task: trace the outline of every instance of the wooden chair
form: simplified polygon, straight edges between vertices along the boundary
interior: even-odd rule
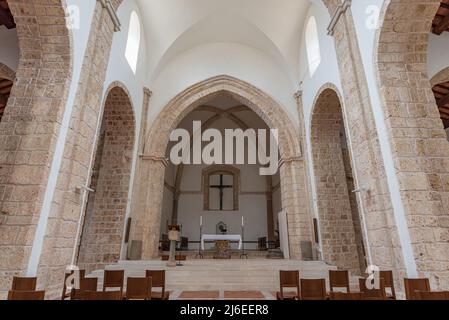
[[[326,300],[327,298],[326,285],[326,280],[324,279],[301,279],[300,282],[301,296],[301,300]]]
[[[299,271],[280,271],[280,292],[276,292],[277,300],[300,300],[300,280]],[[284,288],[295,288],[297,292],[284,292]]]
[[[393,272],[391,271],[380,271],[380,278],[384,279],[385,281],[385,289],[390,289],[391,293],[391,295],[389,295],[386,291],[386,295],[387,299],[397,300],[396,299],[396,294],[395,289]]]
[[[124,270],[105,270],[104,273],[103,287],[103,291],[107,291],[107,289],[119,288],[120,290],[121,295],[123,295],[124,283]]]
[[[151,298],[153,300],[169,300],[169,294],[166,290],[165,274],[166,274],[165,270],[147,270],[146,273],[146,278],[150,277],[152,280],[152,289],[157,288],[161,288],[161,291],[157,292],[152,291]]]
[[[355,300],[359,301],[363,300],[363,294],[361,293],[352,293],[334,292],[330,292],[330,300]]]
[[[364,301],[365,300],[386,300],[387,298],[385,288],[385,280],[381,277],[379,281],[380,288],[378,289],[368,289],[366,286],[366,279],[364,278],[360,278],[359,280],[359,284],[360,292],[362,293]]]
[[[120,291],[86,291],[85,296],[85,300],[109,301],[110,300],[122,300],[122,295]]]
[[[152,277],[138,278],[129,277],[127,280],[126,295],[125,300],[151,300],[152,290]]]
[[[429,279],[406,279],[408,278],[404,279],[405,289],[406,299],[409,300],[417,300],[418,298],[416,295],[416,291],[429,292],[431,292]]]
[[[336,291],[333,289],[338,288],[345,288],[347,293],[350,293],[349,271],[340,271],[330,270],[329,273],[330,287],[330,291],[332,292]]]
[[[45,296],[45,291],[9,291],[8,294],[8,300],[18,300],[23,301],[40,300],[44,300]]]
[[[66,272],[64,278],[63,289],[62,293],[61,300],[65,300],[69,298],[71,298],[73,290],[69,292],[68,293],[67,283],[67,279],[76,271],[72,271],[70,272]],[[80,280],[85,278],[85,270],[79,270],[79,274]]]
[[[430,292],[416,291],[415,294],[418,300],[441,300],[441,301],[445,300],[449,300],[449,292]]]
[[[35,277],[14,277],[13,280],[11,291],[36,291],[37,278]]]
[[[86,299],[86,292],[91,291],[89,292],[93,292],[97,291],[98,287],[98,278],[82,278],[84,279],[80,279],[80,287],[81,288],[72,290],[71,296],[71,300],[82,300]]]

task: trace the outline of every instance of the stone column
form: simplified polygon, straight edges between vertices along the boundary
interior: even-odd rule
[[[309,202],[306,184],[305,166],[304,161],[301,157],[296,158],[290,158],[282,159],[280,168],[281,180],[281,188],[282,206],[287,212],[290,253],[290,259],[313,260],[312,248],[311,221],[309,213]]]
[[[141,242],[142,247],[141,254],[141,259],[152,259],[158,257],[158,247],[159,243],[162,205],[164,186],[165,169],[167,164],[165,158],[149,156],[141,156],[141,164],[138,179],[138,187],[135,193],[133,206],[131,235],[130,239]]]
[[[272,178],[271,176],[267,176],[267,190],[266,194],[267,210],[267,235],[268,241],[273,241],[275,240],[274,227],[274,222],[273,201],[273,193]]]

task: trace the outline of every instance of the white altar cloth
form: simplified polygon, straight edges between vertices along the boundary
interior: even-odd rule
[[[235,242],[239,242],[239,250],[243,249],[242,248],[242,239],[241,235],[210,235],[204,234],[206,235],[202,235],[201,242],[201,247],[203,251],[205,250],[205,246],[204,245],[205,241],[224,241]]]

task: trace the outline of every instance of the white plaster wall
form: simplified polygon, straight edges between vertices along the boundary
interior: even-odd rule
[[[320,89],[327,83],[333,83],[341,92],[341,85],[335,47],[334,38],[327,34],[327,27],[329,24],[330,18],[328,10],[320,0],[310,7],[306,17],[305,23],[306,25],[310,17],[315,17],[317,24],[319,38],[321,57],[321,63],[311,78],[309,71],[304,32],[305,28],[301,35],[303,40],[301,43],[299,61],[300,59],[300,77],[297,82],[301,84],[304,117],[306,140],[308,153],[306,154],[309,164],[308,168],[309,172],[311,187],[311,193],[313,209],[313,216],[318,219],[319,225],[319,219],[315,178],[313,163],[311,141],[311,122],[315,99]]]
[[[385,122],[385,118],[382,107],[378,88],[377,75],[374,58],[377,56],[377,48],[378,24],[372,24],[372,19],[378,17],[384,4],[384,0],[359,0],[352,2],[351,10],[355,25],[356,32],[366,76],[370,96],[370,100],[373,110],[384,164],[397,227],[402,248],[405,263],[409,277],[415,277],[418,275],[411,245],[410,237],[405,216],[403,204],[400,195],[399,183],[395,171],[391,148]],[[369,237],[366,241],[369,243]],[[369,251],[369,244],[367,250]]]
[[[267,93],[284,107],[288,115],[294,123],[298,123],[298,117],[297,110],[293,96],[295,89],[280,67],[278,63],[265,53],[252,47],[236,43],[207,43],[184,52],[175,57],[160,74],[156,80],[149,85],[154,93],[152,99],[149,120],[151,124],[160,112],[172,98],[190,86],[207,79],[219,75],[229,75],[248,82]]]
[[[14,71],[16,71],[18,66],[19,58],[19,46],[17,33],[17,29],[8,29],[4,26],[0,26],[0,62],[4,64]]]
[[[439,36],[432,33],[431,32],[429,38],[428,53],[428,74],[430,79],[443,69],[449,67],[449,32],[445,32]]]

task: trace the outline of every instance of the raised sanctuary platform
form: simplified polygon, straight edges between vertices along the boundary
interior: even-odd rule
[[[328,278],[329,270],[336,270],[337,268],[320,261],[277,260],[265,259],[231,260],[205,260],[191,260],[183,261],[183,265],[175,268],[167,267],[166,262],[158,260],[152,261],[123,261],[105,268],[109,270],[125,270],[125,277],[133,276],[138,277],[144,276],[146,270],[167,270],[166,279],[168,291],[199,291],[218,290],[247,291],[251,290],[264,291],[276,291],[279,287],[279,270],[299,270],[302,278]],[[99,278],[99,285],[102,285],[103,277],[103,270],[97,270],[91,275]]]

